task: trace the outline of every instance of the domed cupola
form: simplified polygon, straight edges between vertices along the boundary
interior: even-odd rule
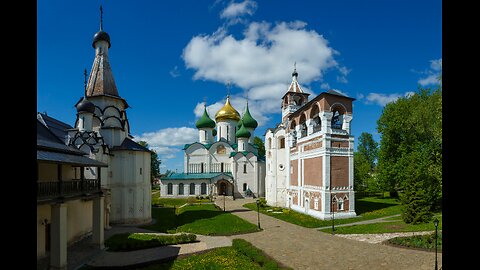
[[[103,31],[103,9],[101,5],[100,8],[100,30],[94,34],[92,45],[94,49],[95,47],[96,49],[95,44],[96,42],[101,41],[106,41],[108,44],[108,48],[110,48],[111,47],[110,38],[109,34],[107,32]]]
[[[225,105],[216,113],[215,118],[215,119],[217,122],[223,120],[230,120],[239,121],[240,119],[240,115],[233,107],[230,103],[229,96],[227,96],[227,99]]]
[[[247,100],[246,110],[244,115],[241,121],[246,128],[253,128],[253,129],[257,128],[258,124],[258,123],[252,116],[249,111],[248,105],[248,101]]]
[[[77,113],[80,113],[85,112],[92,113],[92,115],[95,111],[95,106],[92,102],[88,101],[85,97],[76,105]]]
[[[203,115],[202,116],[196,123],[196,127],[199,129],[204,128],[215,128],[216,126],[216,124],[209,116],[205,106]]]
[[[239,138],[250,138],[251,134],[243,124],[240,129],[236,132],[236,137]]]

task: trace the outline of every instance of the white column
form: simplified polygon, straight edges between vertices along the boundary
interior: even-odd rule
[[[103,197],[98,197],[93,199],[93,215],[92,222],[93,220],[92,229],[92,243],[99,246],[100,250],[104,248],[104,197],[102,196]]]
[[[51,226],[51,247],[50,264],[51,268],[56,270],[61,269],[67,269],[67,205],[65,203],[52,205],[51,214],[52,219]]]
[[[352,115],[348,115],[346,113],[343,117],[343,120],[342,129],[347,131],[350,134],[351,127]]]
[[[306,120],[307,132],[307,136],[312,134],[313,132],[313,125],[314,121],[312,119],[308,119]]]

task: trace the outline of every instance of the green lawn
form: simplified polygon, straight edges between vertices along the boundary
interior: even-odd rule
[[[400,214],[400,202],[397,200],[392,198],[370,197],[366,197],[355,200],[357,217],[345,219],[335,219],[335,224],[344,224],[356,222],[358,221],[374,219],[386,216]],[[279,219],[301,226],[309,228],[315,228],[327,226],[331,226],[332,220],[322,220],[291,210],[283,208],[283,213],[279,214],[271,213],[282,208],[267,206],[263,208],[260,208],[260,212]],[[243,206],[252,210],[257,211],[257,207],[255,203],[244,204]],[[268,209],[275,210],[271,212],[267,212]]]
[[[274,260],[269,258],[260,250],[253,246],[247,241],[240,239],[234,239],[232,247],[226,247],[218,248],[203,254],[192,255],[182,259],[175,260],[170,262],[157,264],[142,268],[136,270],[165,270],[169,269],[174,270],[201,270],[210,269],[214,270],[233,269],[269,269],[273,270],[278,269],[291,269],[289,268],[281,268]]]
[[[157,196],[159,195],[155,194],[152,197],[152,205],[156,205],[166,207],[178,207],[183,205],[187,203],[197,203],[210,202],[210,200],[208,199],[196,199],[195,197],[185,198],[162,198]]]
[[[258,231],[257,226],[242,219],[232,214],[223,212],[212,204],[199,204],[197,205],[190,205],[180,208],[166,208],[152,208],[152,217],[156,219],[157,223],[152,225],[146,226],[144,228],[161,232],[170,233],[185,232],[206,235],[229,235],[253,232]]]
[[[398,245],[406,247],[418,248],[427,250],[431,251],[435,251],[435,233],[424,235],[418,235],[407,237],[397,237],[387,240],[387,243],[395,245]],[[437,249],[440,253],[442,250],[442,233],[439,231],[437,241]]]
[[[178,235],[161,235],[149,233],[123,233],[121,234],[117,234],[112,236],[105,241],[105,246],[109,248],[109,251],[130,251],[151,248],[161,246],[172,245],[177,244],[190,243],[196,241],[196,234],[187,234],[183,233]]]

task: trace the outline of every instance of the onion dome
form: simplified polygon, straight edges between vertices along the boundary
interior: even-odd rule
[[[204,111],[204,112],[201,118],[196,122],[196,126],[198,129],[203,128],[215,128],[216,124],[209,116],[205,106]]]
[[[242,121],[243,125],[247,128],[253,128],[253,129],[257,128],[258,124],[258,123],[251,115],[249,111],[248,105],[248,101],[247,103],[246,110],[244,115],[241,121]]]
[[[79,113],[83,112],[94,113],[95,111],[95,107],[93,103],[89,101],[84,97],[76,106],[77,112]]]
[[[223,120],[232,120],[239,121],[240,119],[240,115],[233,107],[230,103],[229,96],[227,96],[227,99],[225,105],[216,113],[215,118],[215,119],[217,122]]]
[[[95,43],[102,40],[107,42],[108,44],[108,48],[112,47],[111,46],[110,39],[110,37],[106,31],[101,30],[96,33],[95,34],[93,38],[92,47],[95,48]]]
[[[242,125],[240,129],[236,132],[236,137],[239,138],[249,138],[251,137],[251,133],[246,129],[244,125]]]

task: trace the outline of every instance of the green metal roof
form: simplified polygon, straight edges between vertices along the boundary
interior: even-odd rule
[[[243,156],[247,156],[249,154],[247,153],[252,153],[254,155],[258,157],[258,154],[254,153],[256,152],[248,151],[242,151],[240,152],[231,152],[229,157],[232,157],[239,153],[245,155]]]
[[[225,176],[233,177],[232,173],[230,172],[207,173],[173,173],[173,172],[168,175],[164,177],[160,178],[163,180],[185,180],[206,179],[211,179],[221,175],[227,175]]]
[[[202,116],[196,123],[196,127],[200,129],[201,128],[214,128],[216,127],[216,123],[210,118],[205,107],[204,110],[204,112]]]
[[[248,102],[247,102],[245,114],[243,116],[242,120],[241,120],[243,124],[246,128],[257,128],[258,124],[258,123],[251,115],[249,111],[248,104]]]
[[[246,129],[245,125],[242,124],[241,128],[236,132],[236,137],[239,138],[247,138],[251,137],[251,133]]]

